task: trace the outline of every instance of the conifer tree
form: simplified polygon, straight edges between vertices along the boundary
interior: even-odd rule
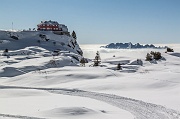
[[[86,62],[84,57],[80,60],[81,66],[84,66],[85,68],[85,64]]]
[[[117,70],[122,70],[121,64],[119,62],[117,65]]]
[[[10,50],[6,49],[5,48],[4,53],[8,53],[8,51]]]
[[[146,61],[152,61],[153,59],[151,54],[149,53],[147,53],[146,57]]]
[[[77,37],[75,31],[73,31],[71,35],[76,41]]]
[[[99,66],[99,65],[101,61],[99,60],[101,60],[99,52],[97,51],[94,61],[94,66]]]

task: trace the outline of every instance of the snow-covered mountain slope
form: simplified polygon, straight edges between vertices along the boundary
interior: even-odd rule
[[[169,46],[174,49],[175,53],[165,53],[165,49],[114,49],[98,48],[102,45],[82,45],[84,56],[93,59],[98,49],[102,60],[101,66],[97,67],[91,67],[93,62],[90,61],[85,67],[81,67],[78,61],[73,58],[75,56],[79,56],[78,54],[73,52],[61,51],[58,56],[52,57],[49,50],[35,46],[28,47],[14,51],[10,51],[11,53],[10,57],[5,56],[1,56],[0,61],[0,118],[10,119],[17,118],[21,119],[25,118],[42,119],[42,118],[49,119],[60,119],[58,118],[67,119],[114,119],[180,119],[180,92],[179,94],[180,86],[180,81],[179,79],[180,75],[179,68],[180,62],[179,57],[180,52],[179,45]],[[164,59],[154,62],[145,61],[146,54],[152,50],[160,52],[164,58]],[[117,64],[122,62],[122,70],[116,70]],[[136,63],[137,59],[142,59],[142,64]],[[27,53],[22,54],[22,51]]]
[[[11,51],[12,50],[16,50],[23,49],[27,47],[33,46],[37,46],[45,49],[50,51],[59,50],[68,51],[82,55],[82,51],[77,43],[75,39],[70,36],[64,35],[59,35],[55,34],[51,31],[19,31],[15,32],[5,31],[0,31],[0,50],[4,50],[7,49]]]

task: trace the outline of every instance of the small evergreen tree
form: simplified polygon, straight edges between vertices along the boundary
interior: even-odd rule
[[[100,55],[98,51],[97,51],[94,61],[94,66],[99,66],[99,65],[101,61]]]
[[[7,56],[7,58],[11,57],[8,55],[9,50],[7,49],[5,49],[3,54],[1,55],[6,56]]]
[[[8,53],[8,51],[10,50],[6,49],[5,48],[4,53]]]
[[[146,57],[146,61],[152,61],[153,59],[158,60],[162,58],[161,53],[159,52],[155,52],[151,51],[150,53],[147,53]]]
[[[118,70],[122,70],[121,64],[119,63],[118,62],[117,69]]]
[[[149,53],[147,53],[146,57],[146,61],[152,61],[152,59],[153,59],[151,54]]]
[[[153,55],[155,60],[158,60],[162,58],[161,53],[159,52],[154,52],[154,54]]]
[[[81,66],[82,66],[86,67],[85,66],[86,61],[84,57],[80,60]]]
[[[167,46],[167,51],[165,52],[174,52],[174,50],[168,47]]]
[[[71,35],[76,41],[77,37],[75,31],[73,31]]]

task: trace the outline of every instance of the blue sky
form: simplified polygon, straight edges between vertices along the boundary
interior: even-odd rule
[[[75,30],[80,44],[105,44],[113,42],[116,43],[116,42],[149,43],[147,44],[156,43],[180,43],[180,0],[0,0],[0,29],[11,29],[12,21],[14,25],[14,29],[22,29],[35,28],[38,23],[43,20],[55,20],[68,26],[70,32]]]

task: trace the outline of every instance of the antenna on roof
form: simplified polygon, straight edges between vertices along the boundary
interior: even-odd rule
[[[13,30],[13,21],[12,23],[12,32]]]

